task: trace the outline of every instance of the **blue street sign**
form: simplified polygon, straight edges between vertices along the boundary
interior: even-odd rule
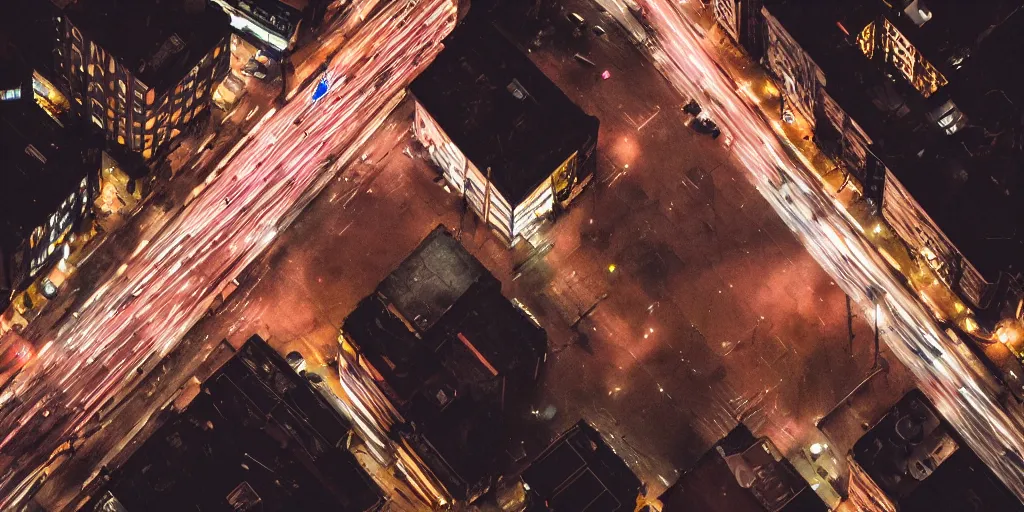
[[[321,99],[329,92],[330,88],[330,81],[326,73],[321,77],[321,78],[316,85],[312,94],[312,101],[315,102]]]

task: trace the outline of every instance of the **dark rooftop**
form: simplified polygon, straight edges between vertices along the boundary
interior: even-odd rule
[[[532,496],[530,510],[552,510],[560,512],[628,512],[634,510],[641,486],[640,481],[621,458],[606,444],[597,430],[582,420],[557,439],[535,459],[522,475],[522,479],[529,487],[529,492]]]
[[[253,510],[321,510],[364,511],[380,509],[382,494],[343,445],[350,427],[305,380],[295,373],[264,341],[254,336],[233,359],[202,385],[204,390],[182,413],[155,432],[112,477],[111,481],[84,510],[97,510],[106,496],[112,495],[128,510],[180,511],[187,510],[222,511]]]
[[[344,321],[342,332],[380,376],[378,385],[408,422],[398,430],[457,500],[470,498],[487,488],[496,474],[508,441],[500,416],[507,402],[517,402],[535,379],[546,350],[546,333],[501,293],[499,282],[441,226],[437,227],[378,287],[376,292],[362,300]]]
[[[429,330],[455,303],[472,286],[478,282],[485,286],[500,286],[497,280],[447,232],[445,226],[437,226],[420,244],[378,287],[378,293],[394,305],[395,309],[421,332]]]
[[[679,480],[660,497],[664,512],[824,512],[829,509],[800,476],[789,462],[777,454],[770,441],[755,438],[744,425],[740,424],[701,457],[693,468],[682,475]],[[739,481],[741,477],[750,480],[741,485]]]
[[[49,1],[20,2],[16,9],[10,9],[4,12],[4,16],[0,17],[0,45],[13,44],[17,46],[18,57],[29,66],[38,69],[42,69],[49,78],[53,78],[51,72],[55,64],[53,52],[54,44],[55,17],[58,9]]]
[[[434,61],[410,86],[411,91],[451,139],[485,176],[491,167],[491,181],[514,208],[575,151],[597,138],[598,120],[582,111],[513,44],[509,41],[488,21],[470,16],[445,41],[445,48]]]
[[[345,319],[342,329],[357,347],[361,355],[367,358],[383,377],[382,385],[389,399],[399,406],[410,400],[426,379],[440,371],[441,365],[437,355],[426,345],[418,334],[413,331],[396,315],[389,309],[387,304],[376,294],[363,299]]]
[[[1008,68],[1002,74],[1012,77],[1021,72],[1018,66],[1005,66],[1006,49],[996,46],[1003,43],[1024,49],[1024,15],[1016,15],[986,40],[980,53],[937,94],[926,101],[902,80],[890,81],[864,57],[837,25],[837,21],[854,36],[872,15],[873,3],[800,2],[788,0],[768,3],[768,9],[826,74],[826,90],[865,130],[875,143],[872,149],[971,264],[990,282],[995,282],[1001,273],[1018,274],[1024,267],[1024,233],[1017,228],[1024,217],[1024,202],[1019,199],[1022,189],[1020,169],[1024,166],[1021,150],[1013,141],[1022,130],[1020,109],[1007,102],[996,87],[1002,82],[991,80],[999,71],[984,71],[985,67]],[[970,108],[968,114],[969,125],[953,135],[944,135],[923,113],[950,97]],[[926,27],[940,19],[937,11]],[[982,117],[994,121],[981,128]]]
[[[990,510],[1004,512],[1023,511],[1024,507],[944,421],[920,391],[913,390],[902,398],[893,408],[854,445],[853,456],[857,462],[889,497],[896,502],[902,512],[922,512],[940,510]]]
[[[85,37],[94,41],[132,70],[137,78],[160,93],[179,82],[211,49],[230,34],[229,18],[223,11],[200,0],[165,0],[161,2],[134,0],[79,0],[65,7],[64,11],[74,25],[80,29]]]

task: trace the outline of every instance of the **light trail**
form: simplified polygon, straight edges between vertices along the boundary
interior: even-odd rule
[[[923,392],[1007,486],[1024,502],[1024,467],[1018,466],[1019,454],[1024,454],[1024,425],[1017,411],[1008,411],[996,400],[990,377],[975,369],[982,367],[969,352],[956,348],[960,341],[943,332],[921,302],[890,269],[846,211],[825,193],[818,179],[808,169],[794,163],[771,130],[769,121],[739,95],[737,85],[723,73],[694,27],[675,3],[668,0],[639,0],[655,33],[648,50],[659,71],[683,94],[697,99],[728,136],[733,136],[732,155],[749,174],[756,187],[797,236],[814,258],[854,300],[869,312],[877,301],[884,316],[882,338],[903,364],[911,370]],[[621,3],[607,10],[620,16],[628,11]],[[624,20],[624,26],[637,28],[636,21]],[[623,0],[601,0],[610,3]]]
[[[326,30],[329,37],[339,30],[350,28],[354,31],[328,65],[327,73],[336,81],[328,95],[312,106],[309,99],[313,84],[263,123],[255,134],[185,208],[131,258],[123,272],[110,274],[84,308],[35,344],[54,343],[17,377],[11,388],[17,398],[8,401],[0,412],[0,450],[3,474],[0,478],[0,509],[8,510],[26,498],[51,454],[107,405],[141,380],[135,371],[167,354],[206,312],[215,292],[256,258],[333,176],[328,170],[348,160],[384,119],[410,80],[440,52],[440,41],[453,29],[457,7],[449,0],[397,1],[379,4],[365,21],[344,16]],[[341,155],[325,154],[336,148],[346,149]],[[357,7],[349,11],[367,14]]]

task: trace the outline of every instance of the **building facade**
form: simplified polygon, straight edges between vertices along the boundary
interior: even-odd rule
[[[55,52],[57,66],[72,107],[80,116],[103,130],[108,139],[148,160],[156,154],[157,149],[180,133],[181,129],[208,109],[214,87],[227,71],[229,54],[229,29],[227,16],[217,8],[194,7],[182,0],[178,3],[154,4],[145,2],[119,3],[109,0],[86,0],[69,5],[57,18],[57,42]],[[118,22],[133,25],[133,30],[121,30],[106,12],[118,13]]]
[[[785,104],[801,114],[809,122],[813,128],[821,90],[826,86],[826,77],[820,67],[794,38],[789,31],[773,14],[768,8],[763,8],[761,13],[764,17],[766,29],[766,47],[765,63],[769,71],[779,80]]]
[[[764,0],[712,0],[712,7],[715,19],[719,26],[755,60],[759,60],[764,55],[764,21],[761,11]]]

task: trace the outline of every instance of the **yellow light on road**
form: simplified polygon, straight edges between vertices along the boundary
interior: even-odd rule
[[[972,318],[968,317],[968,318],[964,319],[963,323],[964,325],[964,329],[969,333],[973,333],[977,331],[978,325],[976,321]]]

